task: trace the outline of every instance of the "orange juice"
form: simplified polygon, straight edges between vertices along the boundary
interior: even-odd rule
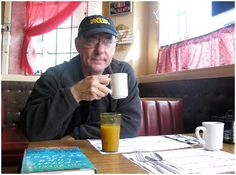
[[[103,151],[112,152],[118,151],[119,144],[120,132],[120,125],[118,124],[102,124],[101,127],[101,133],[102,145],[102,149]]]

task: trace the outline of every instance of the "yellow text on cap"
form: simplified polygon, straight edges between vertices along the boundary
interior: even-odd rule
[[[107,19],[103,18],[94,18],[90,19],[90,24],[102,23],[105,24],[110,24]]]

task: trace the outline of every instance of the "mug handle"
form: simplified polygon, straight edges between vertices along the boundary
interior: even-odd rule
[[[113,92],[111,88],[110,91],[111,92],[109,92],[112,97]]]
[[[205,139],[204,141],[202,137],[201,137],[199,132],[202,131],[204,132],[202,133],[206,132],[206,128],[202,126],[200,126],[195,129],[195,134],[197,138],[197,140],[198,138],[200,142],[204,147],[206,143]]]

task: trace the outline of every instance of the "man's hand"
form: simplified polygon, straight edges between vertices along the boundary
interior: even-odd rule
[[[78,82],[70,88],[72,94],[76,101],[79,102],[82,100],[93,101],[91,100],[96,100],[100,99],[105,96],[109,94],[107,93],[111,93],[111,90],[106,86],[110,83],[111,79],[110,79],[108,74],[106,75],[99,75],[89,76],[82,80]]]

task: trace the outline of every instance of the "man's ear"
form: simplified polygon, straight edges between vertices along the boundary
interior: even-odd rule
[[[79,52],[79,38],[77,36],[74,41],[76,50]]]

